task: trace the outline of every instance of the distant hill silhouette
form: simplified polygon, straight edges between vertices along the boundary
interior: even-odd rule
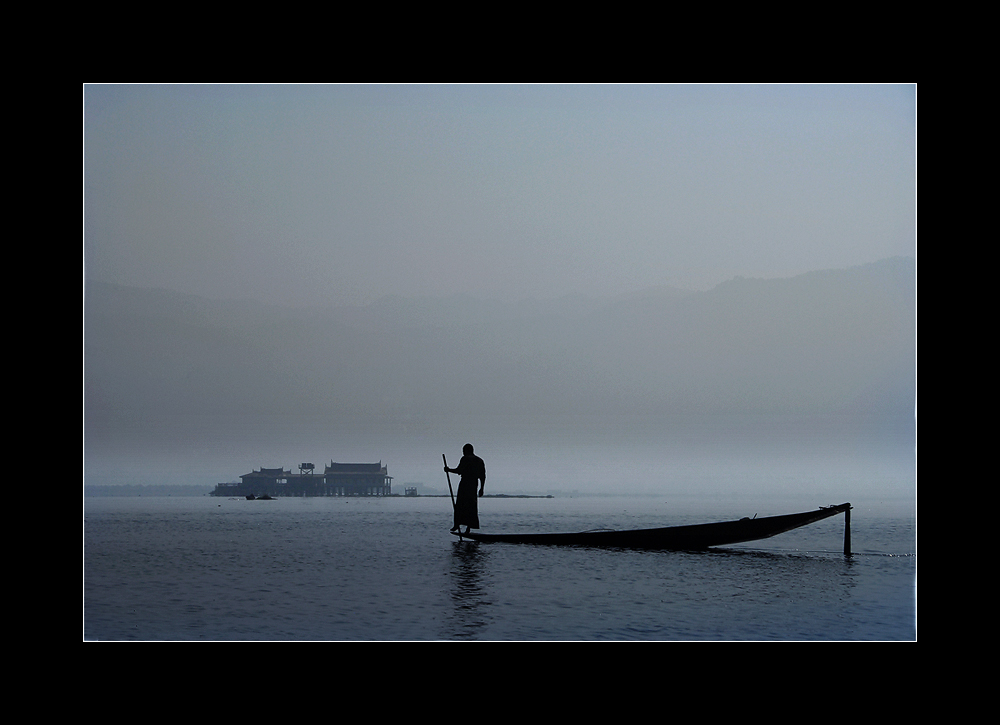
[[[363,308],[292,309],[247,302],[217,301],[160,290],[143,290],[88,281],[85,292],[85,398],[88,426],[119,426],[168,414],[242,416],[320,412],[336,415],[384,417],[446,413],[532,415],[592,413],[611,414],[709,412],[912,416],[915,403],[915,261],[910,258],[894,258],[859,267],[815,272],[784,279],[733,279],[705,292],[685,293],[664,289],[607,300],[576,298],[511,305],[461,298],[385,299]]]

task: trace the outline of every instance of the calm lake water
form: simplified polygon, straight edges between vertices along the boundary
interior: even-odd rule
[[[97,497],[84,499],[84,640],[566,641],[861,640],[916,640],[916,522],[911,508],[855,501],[851,524],[853,557],[843,555],[844,517],[840,515],[768,540],[702,552],[643,552],[465,543],[450,534],[451,502],[446,498],[418,497],[243,500],[206,497]],[[657,496],[481,499],[483,531],[523,530],[558,531],[674,525],[803,511],[844,501],[783,500],[732,504],[716,499],[669,501]]]

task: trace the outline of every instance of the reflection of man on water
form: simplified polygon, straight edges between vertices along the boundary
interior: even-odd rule
[[[445,473],[456,473],[461,475],[455,507],[454,518],[454,526],[451,531],[458,531],[461,525],[466,525],[466,534],[471,528],[480,529],[479,523],[476,488],[479,481],[478,496],[483,496],[486,477],[486,469],[484,461],[474,454],[474,447],[470,444],[466,444],[463,448],[463,456],[457,468],[451,469],[444,467]]]

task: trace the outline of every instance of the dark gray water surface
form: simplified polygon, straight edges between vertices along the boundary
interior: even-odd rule
[[[765,541],[705,552],[642,552],[472,543],[449,536],[450,502],[445,498],[321,499],[240,500],[205,497],[85,498],[84,545],[84,639],[97,640],[912,640],[916,638],[916,542],[914,517],[856,505],[852,518],[853,557],[843,556],[843,515]],[[725,512],[719,503],[678,507],[654,497],[483,500],[481,506],[484,530],[572,531],[602,527],[633,528],[739,518],[743,511]],[[761,512],[761,516],[815,508],[785,506]]]

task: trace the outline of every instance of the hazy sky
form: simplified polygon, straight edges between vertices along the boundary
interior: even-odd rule
[[[508,300],[555,297],[574,292],[617,293],[663,284],[702,290],[736,275],[770,277],[867,263],[892,255],[915,255],[916,89],[913,85],[801,86],[319,85],[89,85],[84,87],[85,278],[143,287],[160,287],[218,298],[243,297],[290,304],[365,302],[385,294],[444,295],[461,292]]]

